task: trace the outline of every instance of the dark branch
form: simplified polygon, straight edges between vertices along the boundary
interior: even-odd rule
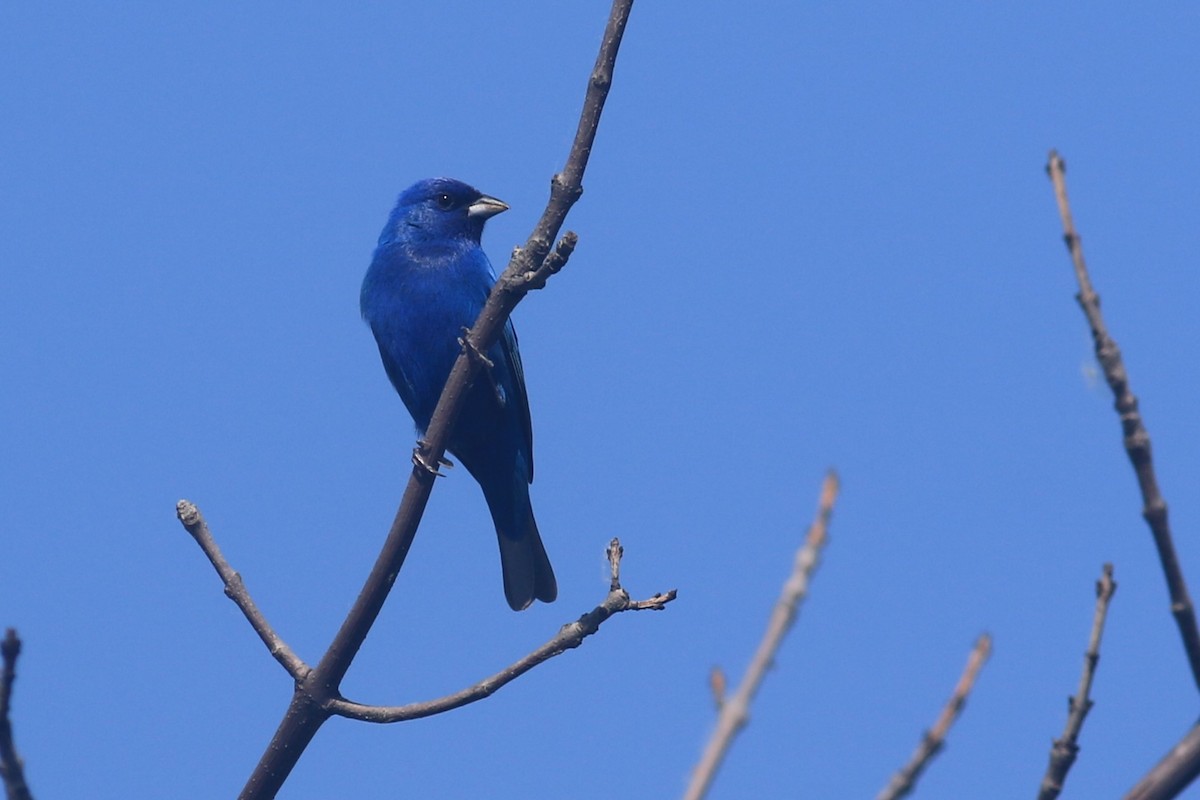
[[[725,696],[724,674],[711,680],[719,711],[716,728],[695,768],[684,796],[685,800],[699,800],[706,795],[734,739],[749,719],[749,708],[768,670],[774,663],[775,654],[794,621],[800,605],[807,595],[809,582],[819,563],[820,553],[827,540],[828,527],[839,486],[836,474],[830,470],[823,482],[817,514],[809,528],[804,542],[796,554],[792,570],[773,609],[766,632],[740,684],[732,695]]]
[[[1188,731],[1163,759],[1126,794],[1124,800],[1168,800],[1179,796],[1200,774],[1200,724]]]
[[[676,590],[658,594],[645,601],[632,601],[620,584],[619,565],[623,550],[615,538],[606,552],[613,570],[613,582],[608,595],[601,604],[575,621],[564,625],[554,637],[526,656],[503,670],[459,692],[430,701],[399,706],[369,706],[337,698],[326,706],[332,714],[358,720],[379,723],[390,723],[410,720],[445,712],[489,697],[499,689],[540,664],[569,650],[580,646],[586,638],[599,630],[600,625],[614,615],[622,612],[651,609],[661,610],[676,597]]]
[[[1099,657],[1099,649],[1109,604],[1116,589],[1112,564],[1104,564],[1101,578],[1096,583],[1097,597],[1092,627],[1085,656],[1082,675],[1077,693],[1068,699],[1068,719],[1062,736],[1053,742],[1048,766],[1040,787],[1038,800],[1054,800],[1061,793],[1065,779],[1078,754],[1078,737],[1086,717],[1094,704],[1089,695]]]
[[[15,669],[21,648],[21,642],[15,629],[9,628],[0,646],[3,664],[0,674],[0,777],[3,781],[7,800],[33,800],[25,779],[23,769],[23,763],[16,750],[13,737],[10,716],[12,690],[16,675]]]
[[[272,655],[296,681],[303,680],[311,670],[274,631],[248,592],[239,573],[234,570],[225,559],[198,507],[186,500],[180,500],[177,504],[177,515],[181,522],[200,547],[224,583],[225,593],[237,605]]]
[[[633,0],[614,0],[593,73],[589,81],[578,128],[564,169],[552,179],[548,205],[524,246],[516,249],[465,341],[433,414],[395,518],[382,549],[356,601],[323,658],[298,684],[289,709],[241,794],[242,800],[274,797],[317,730],[330,715],[325,706],[338,697],[339,686],[378,615],[404,563],[430,495],[435,478],[423,465],[435,465],[442,462],[454,423],[480,365],[469,352],[486,352],[502,331],[511,312],[534,284],[572,205],[582,193],[582,180],[612,79],[616,59]],[[559,257],[550,263],[555,271],[564,265],[571,248],[564,245],[558,249]]]
[[[1054,190],[1064,232],[1064,240],[1071,256],[1079,288],[1077,298],[1090,326],[1095,352],[1113,396],[1122,427],[1124,445],[1136,475],[1143,501],[1143,516],[1149,525],[1169,591],[1171,612],[1179,629],[1194,681],[1200,688],[1200,637],[1195,612],[1175,549],[1168,521],[1167,505],[1160,492],[1152,459],[1150,438],[1141,418],[1137,399],[1130,389],[1128,377],[1118,345],[1109,335],[1100,311],[1100,301],[1092,286],[1082,251],[1081,239],[1075,228],[1067,195],[1065,179],[1065,163],[1056,151],[1050,151],[1047,168]]]
[[[877,800],[897,800],[911,792],[924,769],[943,747],[948,731],[963,709],[979,673],[990,655],[992,643],[989,634],[982,634],[977,640],[968,659],[967,664],[952,694],[932,728],[923,734],[921,741],[907,764],[894,775],[886,788],[877,795]]]

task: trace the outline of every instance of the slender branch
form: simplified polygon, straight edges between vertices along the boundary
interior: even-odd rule
[[[707,744],[684,795],[685,800],[699,800],[706,795],[735,737],[748,722],[750,706],[784,637],[794,622],[800,605],[807,595],[809,582],[819,563],[820,553],[827,540],[828,527],[839,488],[839,480],[831,470],[824,478],[816,517],[809,528],[804,542],[796,554],[792,571],[785,583],[773,609],[766,632],[739,686],[729,697],[724,694],[724,675],[713,684],[719,710],[715,731]]]
[[[577,131],[564,169],[552,179],[549,203],[525,245],[515,250],[507,268],[501,274],[474,326],[466,335],[463,348],[451,372],[425,434],[402,500],[382,549],[354,605],[319,663],[298,683],[289,708],[241,794],[242,800],[274,797],[318,729],[328,717],[327,704],[338,697],[339,685],[378,615],[402,567],[429,498],[435,476],[420,464],[437,464],[443,459],[450,433],[480,363],[469,352],[486,352],[502,331],[508,316],[536,281],[572,205],[582,193],[582,180],[612,79],[615,62],[633,0],[614,0],[593,73],[590,78]],[[550,266],[555,272],[563,266],[574,242],[573,234],[564,237]]]
[[[0,643],[3,665],[0,675],[0,777],[3,781],[7,800],[32,800],[32,795],[26,783],[23,768],[23,763],[16,750],[13,738],[10,714],[12,690],[16,675],[15,669],[21,648],[21,641],[15,629],[8,628],[4,639]]]
[[[198,507],[189,501],[181,499],[177,504],[177,515],[183,525],[200,547],[224,583],[225,594],[237,605],[274,658],[284,667],[294,680],[303,680],[310,671],[309,666],[276,634],[264,615],[254,602],[239,573],[234,570],[225,559]]]
[[[1068,698],[1068,718],[1062,736],[1053,742],[1048,766],[1040,787],[1038,800],[1055,800],[1061,793],[1065,779],[1079,752],[1077,740],[1086,717],[1094,704],[1089,695],[1099,657],[1099,648],[1110,601],[1116,589],[1112,564],[1104,564],[1101,578],[1096,583],[1096,603],[1092,628],[1084,658],[1084,665],[1077,694]]]
[[[1124,800],[1168,800],[1179,796],[1200,774],[1200,725],[1196,725],[1188,731],[1180,741],[1125,795]]]
[[[992,646],[991,637],[986,633],[979,636],[970,654],[964,671],[933,727],[924,733],[921,740],[908,763],[893,776],[884,790],[877,795],[877,800],[896,800],[909,794],[923,771],[944,746],[948,731],[963,709],[980,671],[990,655]]]
[[[557,634],[540,647],[508,667],[463,690],[435,700],[398,706],[369,706],[341,699],[332,700],[327,707],[333,714],[358,720],[379,723],[392,723],[410,720],[445,712],[489,697],[499,689],[540,664],[571,649],[579,647],[587,637],[597,632],[601,624],[616,614],[628,611],[647,610],[661,610],[676,597],[676,590],[657,594],[645,601],[632,601],[619,582],[619,566],[623,551],[618,540],[614,539],[606,551],[615,577],[609,593],[602,603],[575,621],[564,625]]]
[[[1064,240],[1071,256],[1080,290],[1076,297],[1090,326],[1096,355],[1115,400],[1114,404],[1122,425],[1124,445],[1136,475],[1143,501],[1143,515],[1151,530],[1169,592],[1171,612],[1177,624],[1195,684],[1200,688],[1200,636],[1195,611],[1175,549],[1168,521],[1167,505],[1160,492],[1152,459],[1151,440],[1140,415],[1137,399],[1130,389],[1128,375],[1118,346],[1108,333],[1100,309],[1100,299],[1092,287],[1082,250],[1081,239],[1075,228],[1067,195],[1065,179],[1065,161],[1052,149],[1046,169],[1052,182],[1064,232]]]

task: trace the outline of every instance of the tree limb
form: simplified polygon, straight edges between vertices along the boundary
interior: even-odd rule
[[[1092,286],[1082,251],[1081,238],[1075,228],[1067,195],[1065,179],[1065,161],[1052,149],[1046,169],[1052,182],[1064,232],[1064,240],[1071,256],[1080,291],[1076,298],[1086,317],[1091,330],[1096,355],[1115,400],[1114,405],[1121,421],[1124,445],[1136,475],[1143,501],[1143,516],[1150,527],[1169,592],[1171,611],[1180,633],[1194,681],[1200,688],[1200,637],[1195,612],[1175,549],[1168,521],[1167,505],[1160,492],[1152,459],[1150,438],[1140,415],[1137,398],[1130,389],[1128,375],[1118,346],[1108,333],[1100,311],[1100,300]]]
[[[453,425],[480,365],[469,353],[485,351],[499,336],[512,310],[531,289],[543,286],[547,277],[564,267],[577,238],[569,231],[550,252],[572,205],[583,193],[582,181],[613,76],[615,61],[634,0],[614,0],[595,65],[589,80],[576,135],[563,170],[552,178],[549,203],[524,246],[517,248],[466,338],[415,456],[413,470],[384,545],[356,601],[320,662],[297,679],[292,700],[266,751],[239,796],[243,800],[260,800],[275,796],[318,729],[330,715],[328,704],[339,697],[339,686],[380,611],[402,567],[429,498],[436,475],[420,465],[442,462]]]

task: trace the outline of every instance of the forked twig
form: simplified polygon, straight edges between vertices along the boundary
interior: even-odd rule
[[[610,592],[601,604],[575,621],[564,625],[554,637],[528,655],[497,673],[463,690],[435,700],[398,706],[371,706],[337,698],[328,704],[328,710],[337,715],[358,720],[379,723],[403,722],[445,712],[489,697],[499,689],[540,664],[579,646],[613,615],[628,611],[661,610],[678,595],[675,589],[657,594],[646,600],[633,601],[620,583],[620,563],[624,552],[619,540],[614,538],[606,551],[612,574]]]

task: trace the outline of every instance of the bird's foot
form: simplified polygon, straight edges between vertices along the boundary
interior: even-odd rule
[[[464,326],[462,336],[458,338],[458,342],[463,349],[467,352],[469,356],[476,360],[489,370],[494,367],[494,363],[473,343],[469,340],[469,329]]]
[[[448,469],[454,467],[454,463],[445,457],[439,458],[436,465],[430,463],[424,454],[427,444],[423,439],[418,441],[417,447],[413,448],[412,461],[414,466],[418,467],[435,477],[445,477],[445,474],[439,471],[438,467],[442,466]]]
[[[469,338],[469,329],[463,328],[463,336],[459,337],[458,342],[471,358],[482,364],[499,406],[503,408],[507,402],[507,397],[502,387],[497,383],[493,370],[495,365]]]

